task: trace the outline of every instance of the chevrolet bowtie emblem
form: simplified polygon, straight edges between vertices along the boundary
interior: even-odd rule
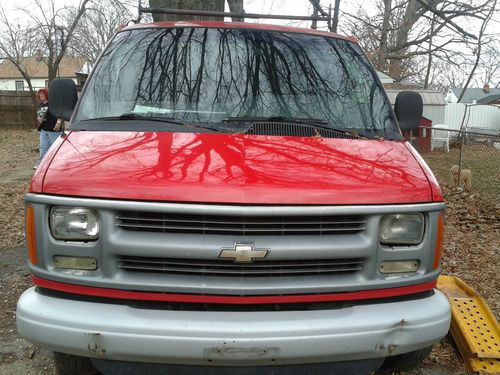
[[[218,258],[227,259],[232,259],[236,263],[252,263],[254,259],[260,259],[265,258],[270,249],[255,249],[253,243],[235,243],[234,247],[230,248],[222,248]]]

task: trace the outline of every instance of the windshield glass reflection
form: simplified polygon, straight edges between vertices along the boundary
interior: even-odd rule
[[[382,135],[387,131],[398,133],[390,106],[367,60],[357,44],[348,41],[327,37],[302,34],[235,29],[185,28],[155,28],[121,32],[104,54],[92,77],[84,94],[75,121],[76,125],[82,120],[134,113],[144,116],[168,117],[193,122],[221,122],[225,119],[279,117],[320,119],[333,128],[352,129]]]

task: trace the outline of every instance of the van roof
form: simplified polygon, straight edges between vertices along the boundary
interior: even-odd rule
[[[226,28],[247,29],[271,31],[275,31],[297,33],[331,37],[346,40],[357,43],[356,37],[352,36],[343,36],[335,33],[307,28],[303,28],[268,24],[236,22],[197,21],[175,21],[171,22],[162,22],[138,24],[128,26],[121,30],[122,31],[132,30],[136,29],[153,28],[182,27],[216,28]]]

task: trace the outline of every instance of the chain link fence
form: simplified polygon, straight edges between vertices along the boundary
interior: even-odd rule
[[[433,171],[440,184],[445,185],[452,189],[462,190],[479,195],[495,204],[500,204],[500,132],[491,130],[469,131],[452,130],[442,127],[420,127],[417,137],[413,137],[412,144],[421,154]]]

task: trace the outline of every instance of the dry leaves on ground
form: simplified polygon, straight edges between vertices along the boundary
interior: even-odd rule
[[[498,317],[500,310],[500,279],[498,275],[500,256],[500,207],[489,201],[482,199],[479,195],[445,187],[443,188],[447,202],[444,251],[442,264],[443,268],[443,273],[460,277],[484,297]]]

